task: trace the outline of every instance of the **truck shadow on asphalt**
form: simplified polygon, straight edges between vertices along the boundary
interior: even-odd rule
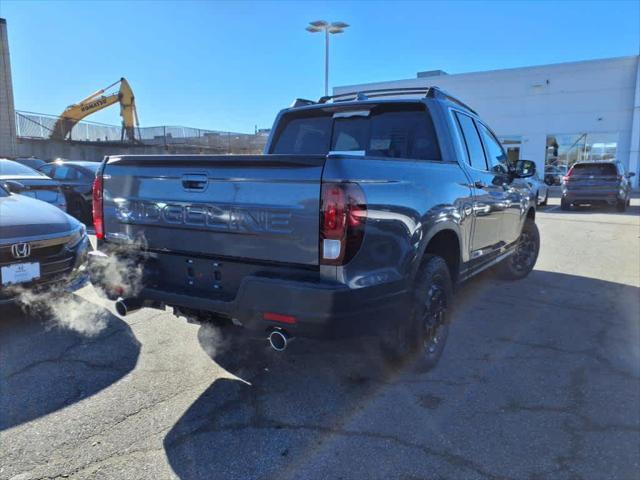
[[[48,319],[35,319],[15,306],[0,306],[0,430],[4,430],[38,418],[87,398],[108,387],[129,373],[136,365],[140,349],[140,345],[127,324],[107,310],[77,297],[77,307],[98,312],[105,327],[95,335],[89,336],[62,327]]]
[[[640,288],[589,278],[535,270],[526,280],[512,283],[500,282],[489,272],[462,286],[456,297],[457,306],[448,344],[440,364],[429,373],[417,373],[410,365],[391,371],[379,361],[369,342],[350,341],[324,342],[295,340],[283,355],[274,353],[263,343],[217,350],[211,359],[243,380],[218,379],[195,401],[164,438],[164,449],[173,470],[181,479],[224,478],[403,478],[417,471],[430,471],[447,478],[559,477],[591,461],[590,474],[607,477],[614,462],[623,478],[632,472],[640,430],[640,415],[629,415],[629,406],[640,402],[640,355],[637,340],[639,334]],[[204,349],[211,353],[210,332],[202,326],[198,337]],[[631,435],[626,442],[607,442],[608,435],[619,430]],[[539,458],[536,462],[520,461],[527,458]]]

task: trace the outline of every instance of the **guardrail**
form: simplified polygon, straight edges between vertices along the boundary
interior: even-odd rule
[[[136,129],[136,137],[142,143],[148,145],[179,145],[200,147],[232,153],[239,152],[260,152],[265,145],[267,137],[263,134],[250,134],[234,132],[209,130],[178,126],[159,126],[155,127],[141,127]],[[17,136],[21,138],[42,139],[49,139],[58,117],[50,115],[21,111],[16,111],[16,122]],[[122,128],[118,126],[84,121],[77,123],[71,131],[70,140],[82,142],[122,142]]]

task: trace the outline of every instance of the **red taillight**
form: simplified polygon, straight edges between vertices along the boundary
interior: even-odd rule
[[[574,169],[572,165],[567,174],[564,177],[563,175],[562,181],[564,184],[568,183],[569,179],[569,178],[572,174]]]
[[[360,247],[364,236],[364,225],[366,218],[366,204],[364,194],[358,185],[350,183],[326,183],[322,185],[321,210],[320,249],[320,263],[332,265],[342,265],[351,260]]]
[[[101,174],[97,175],[93,183],[92,195],[93,197],[92,211],[93,215],[93,221],[95,232],[97,239],[104,239],[103,206],[103,179]]]

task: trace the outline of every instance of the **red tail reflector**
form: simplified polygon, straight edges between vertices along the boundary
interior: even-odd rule
[[[103,179],[101,174],[97,175],[93,183],[92,193],[93,201],[92,205],[93,221],[95,232],[97,239],[104,239],[103,205]]]
[[[278,322],[280,323],[293,324],[297,323],[296,317],[290,315],[286,315],[272,312],[264,312],[263,317],[265,320]]]
[[[320,251],[320,263],[332,265],[344,265],[352,259],[360,248],[364,235],[364,225],[366,218],[366,203],[363,191],[357,184],[349,183],[324,183],[322,187],[321,208]]]

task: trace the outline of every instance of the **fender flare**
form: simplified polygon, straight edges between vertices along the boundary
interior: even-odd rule
[[[462,254],[462,245],[460,241],[460,229],[458,224],[454,221],[448,218],[447,220],[441,221],[431,225],[431,226],[421,240],[415,255],[412,261],[410,271],[410,277],[412,281],[415,277],[421,264],[423,258],[427,247],[432,239],[439,233],[446,230],[452,230],[457,237],[459,250]],[[461,266],[463,262],[462,256],[460,253],[459,262]]]

